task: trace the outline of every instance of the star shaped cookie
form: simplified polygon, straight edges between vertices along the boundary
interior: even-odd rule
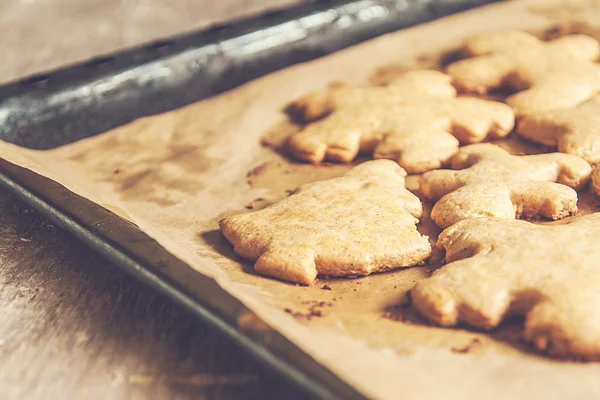
[[[518,92],[505,100],[510,105],[518,118],[540,111],[571,107],[588,99],[600,90],[600,66],[592,62],[600,56],[600,44],[593,38],[583,35],[567,35],[549,42],[542,42],[534,36],[521,31],[498,31],[479,34],[469,39],[463,50],[464,54],[471,57],[451,64],[447,67],[447,73],[453,77],[455,85],[463,91],[482,93],[501,87],[507,87]]]
[[[418,232],[416,225],[422,213],[422,205],[419,199],[405,188],[405,171],[394,162],[387,160],[377,160],[360,164],[341,177],[300,186],[292,195],[270,206],[258,211],[227,217],[220,221],[220,227],[227,240],[234,245],[236,253],[244,258],[255,262],[254,267],[258,273],[288,281],[311,285],[318,275],[347,277],[366,275],[395,268],[412,266],[422,262],[430,256],[431,250],[428,238]]]
[[[462,322],[485,330],[495,328],[506,316],[525,315],[524,337],[538,350],[556,356],[582,358],[588,360],[600,360],[600,247],[597,242],[600,235],[600,212],[572,219],[565,223],[550,225],[537,225],[524,221],[477,218],[462,221],[445,230],[439,237],[437,247],[446,251],[447,264],[416,285],[411,292],[414,306],[426,317],[441,326],[450,327]]]
[[[326,160],[337,162],[350,162],[360,153],[373,154],[374,158],[392,159],[410,173],[419,173],[440,167],[458,150],[459,142],[468,143],[480,142],[487,137],[497,138],[506,136],[513,129],[514,117],[511,108],[501,103],[466,97],[457,97],[449,77],[441,72],[429,70],[417,70],[405,74],[385,87],[356,87],[339,85],[307,95],[292,105],[293,113],[310,123],[302,131],[292,136],[288,142],[288,147],[295,156],[303,160],[316,163]]]
[[[452,170],[436,170],[425,173],[420,179],[420,191],[426,199],[437,202],[432,209],[431,217],[439,227],[446,228],[463,219],[487,216],[504,219],[512,219],[522,217],[560,219],[577,213],[577,190],[582,189],[589,181],[592,168],[585,160],[573,155],[556,153],[522,156],[513,155],[495,145],[487,143],[464,146],[451,160]]]

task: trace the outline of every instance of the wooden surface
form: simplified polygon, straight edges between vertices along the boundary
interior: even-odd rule
[[[0,0],[0,48],[2,52],[2,61],[0,65],[0,82],[13,80],[23,76],[59,67],[65,64],[84,60],[94,56],[137,45],[145,42],[183,33],[218,23],[223,23],[255,14],[276,7],[285,7],[304,0]]]
[[[0,191],[0,398],[5,399],[46,399],[50,398],[97,399],[203,399],[304,398],[297,390],[261,366],[214,330],[197,321],[181,308],[136,281],[4,191]],[[270,6],[293,2],[289,0],[163,1],[27,0],[0,0],[0,24],[3,28],[0,43],[4,59],[0,66],[0,82],[129,45],[254,12]],[[131,18],[137,18],[135,23],[127,28],[127,39],[114,40],[110,29],[115,11],[126,3],[132,3]],[[51,22],[55,29],[42,29]]]

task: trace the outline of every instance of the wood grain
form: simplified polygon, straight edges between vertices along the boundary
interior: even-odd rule
[[[100,55],[159,39],[253,15],[270,9],[290,6],[304,0],[95,0],[0,0],[0,26],[2,30],[0,41],[3,57],[0,66],[0,82],[11,81],[27,75],[35,74]]]
[[[273,373],[266,370],[215,331],[199,322],[179,307],[133,279],[7,193],[0,192],[0,386],[4,399],[78,398],[95,399],[189,398],[202,399],[305,398]]]

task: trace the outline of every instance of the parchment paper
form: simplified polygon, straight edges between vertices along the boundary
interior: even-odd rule
[[[407,303],[406,292],[435,265],[407,269],[354,280],[323,280],[311,287],[301,287],[254,275],[251,266],[237,258],[218,230],[217,221],[225,215],[268,204],[303,182],[335,176],[344,172],[349,166],[311,166],[291,163],[276,151],[278,140],[297,129],[282,112],[287,102],[338,79],[350,82],[379,81],[408,67],[438,65],[441,56],[454,49],[470,34],[488,29],[516,28],[539,32],[558,23],[563,25],[575,22],[600,23],[600,2],[591,0],[571,1],[539,1],[529,0],[497,4],[385,36],[310,63],[295,66],[270,75],[219,96],[163,115],[141,119],[113,131],[50,151],[33,151],[0,142],[0,157],[52,179],[133,222],[172,253],[198,271],[215,278],[222,287],[257,313],[260,317],[367,396],[375,398],[463,398],[468,397],[503,398],[517,397],[576,398],[600,397],[600,365],[559,361],[537,355],[519,340],[521,322],[508,322],[489,334],[464,329],[443,329],[427,325]],[[502,145],[517,153],[542,151],[512,138]],[[584,213],[596,211],[598,199],[586,192],[579,203]],[[419,227],[435,240],[436,229],[427,219]],[[258,145],[262,138],[276,149]],[[310,311],[321,310],[320,318]],[[416,189],[414,177],[409,186]],[[332,290],[322,289],[326,283]]]

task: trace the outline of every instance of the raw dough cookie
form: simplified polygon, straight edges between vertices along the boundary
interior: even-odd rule
[[[446,250],[446,265],[435,272],[432,277],[421,281],[412,290],[413,305],[425,316],[439,325],[448,327],[464,322],[482,329],[494,329],[507,315],[526,315],[524,337],[540,351],[557,356],[583,358],[589,360],[600,360],[600,247],[597,242],[600,235],[600,212],[573,219],[563,224],[551,225],[538,225],[523,221],[511,221],[488,218],[478,218],[465,220],[447,229],[439,236],[437,247]]]
[[[573,108],[535,113],[522,119],[518,125],[518,133],[523,136],[533,141],[547,145],[557,147],[560,152],[577,155],[594,164],[600,163],[600,94]]]
[[[439,200],[432,209],[431,216],[438,226],[445,228],[463,219],[487,216],[506,219],[513,219],[522,216],[529,218],[542,217],[558,219],[577,213],[577,190],[583,188],[589,180],[592,168],[586,161],[576,156],[560,153],[556,153],[522,156],[514,156],[494,144],[477,144],[464,147],[451,159],[451,167],[456,170],[439,170],[427,172],[421,177],[420,191],[427,200]]]
[[[319,274],[333,276],[358,276],[400,267],[412,266],[426,260],[432,252],[428,239],[417,231],[416,225],[422,213],[422,205],[419,199],[404,187],[406,172],[395,163],[387,160],[378,160],[364,163],[353,168],[343,177],[302,185],[290,196],[273,205],[259,211],[226,217],[219,224],[224,235],[235,247],[235,252],[242,257],[256,262],[254,268],[259,273],[285,280],[310,285]]]
[[[448,76],[438,71],[419,70],[406,73],[386,87],[355,87],[339,85],[308,95],[292,105],[292,111],[306,121],[312,121],[318,118],[326,117],[308,125],[305,129],[291,137],[288,143],[290,150],[300,159],[316,163],[325,160],[340,162],[350,162],[361,152],[374,154],[375,158],[393,159],[410,173],[419,173],[439,167],[458,150],[459,141],[466,143],[480,142],[489,135],[496,138],[505,136],[513,129],[514,117],[511,108],[501,103],[466,97],[458,98]]]
[[[600,88],[600,66],[591,62],[600,56],[600,44],[593,38],[583,35],[568,35],[549,42],[543,42],[532,35],[518,31],[502,31],[479,34],[468,40],[463,51],[465,55],[475,57],[455,62],[447,67],[447,71],[454,79],[454,84],[462,91],[484,93],[492,89],[506,86],[519,92],[507,98],[505,102],[512,107],[518,117],[545,110],[572,107],[594,95]]]

